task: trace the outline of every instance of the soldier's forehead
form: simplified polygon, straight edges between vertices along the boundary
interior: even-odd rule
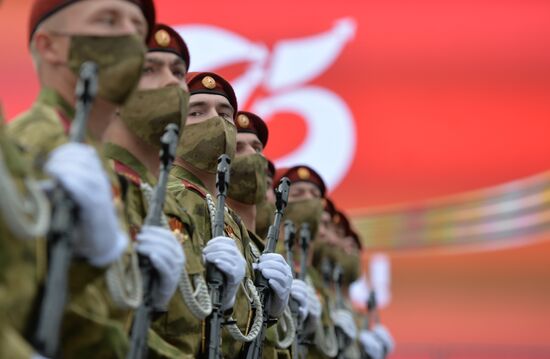
[[[227,106],[232,107],[230,104],[228,99],[224,96],[219,94],[205,93],[194,93],[196,94],[191,94],[189,102],[190,105],[207,104],[219,105],[222,104]]]
[[[145,56],[146,61],[150,62],[166,64],[172,65],[175,64],[179,64],[186,65],[182,58],[171,52],[148,51]]]
[[[145,18],[142,11],[138,5],[130,1],[116,0],[115,1],[111,0],[86,0],[75,2],[52,15],[46,21],[52,18],[62,18],[69,24],[75,27],[79,27],[81,24],[80,19],[84,17],[97,14],[99,12],[113,11],[122,12],[131,16],[134,18],[142,20],[145,24]]]
[[[297,189],[310,190],[319,190],[319,188],[314,184],[310,182],[304,181],[297,181],[293,183],[292,184],[291,189],[293,188]]]
[[[257,142],[261,144],[261,142],[256,134],[248,132],[238,132],[237,135],[237,141],[248,142]]]

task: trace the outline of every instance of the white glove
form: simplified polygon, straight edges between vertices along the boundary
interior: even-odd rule
[[[304,281],[297,279],[292,280],[291,294],[291,298],[297,302],[299,306],[299,317],[300,321],[304,321],[308,314],[308,285]]]
[[[389,354],[393,352],[395,348],[395,342],[393,338],[388,330],[384,325],[380,324],[376,324],[372,330],[375,336],[379,339],[383,346],[385,350],[385,355]]]
[[[203,256],[205,261],[214,265],[224,274],[227,280],[227,284],[224,290],[224,295],[222,299],[222,310],[226,310],[233,307],[237,291],[240,284],[244,278],[246,269],[246,261],[232,238],[220,236],[213,239],[208,242],[203,251]]]
[[[352,313],[345,309],[336,309],[332,314],[332,319],[336,327],[341,328],[345,335],[349,337],[349,338],[354,341],[357,335],[357,330]]]
[[[308,314],[317,321],[318,320],[320,319],[322,312],[322,306],[320,301],[315,290],[315,289],[308,285],[307,287],[307,291],[308,297],[307,295],[308,305]]]
[[[277,317],[281,315],[288,304],[293,278],[291,269],[282,256],[276,253],[269,253],[260,255],[258,263],[254,265],[268,281],[270,288],[273,290],[274,296],[272,296],[270,312],[272,317]]]
[[[372,331],[362,330],[359,334],[359,340],[365,353],[367,353],[371,359],[383,359],[385,355],[384,354],[384,349],[382,344],[376,337]]]
[[[128,237],[119,226],[113,202],[111,186],[95,150],[90,146],[77,143],[70,143],[59,147],[52,151],[44,169],[46,173],[57,180],[68,192],[79,207],[80,230],[81,234],[74,245],[75,254],[88,258],[91,264],[98,267],[107,265],[118,259],[128,246]]]
[[[170,230],[156,226],[142,226],[141,230],[136,237],[137,241],[137,252],[141,255],[148,257],[158,276],[158,283],[154,285],[153,302],[154,309],[158,311],[165,311],[169,302],[177,287],[182,269],[185,264],[185,256],[181,245]]]

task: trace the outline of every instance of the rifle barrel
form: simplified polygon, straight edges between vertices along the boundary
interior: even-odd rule
[[[139,256],[139,265],[142,278],[144,293],[143,299],[141,304],[137,309],[132,328],[130,349],[127,358],[132,359],[146,358],[148,350],[147,338],[151,320],[151,315],[153,311],[153,300],[152,295],[155,289],[157,282],[157,275],[149,258],[144,256]],[[165,131],[161,139],[161,149],[159,154],[160,162],[160,168],[159,179],[154,189],[148,212],[144,221],[144,225],[153,226],[161,226],[164,204],[166,196],[166,190],[169,171],[175,156],[175,147],[177,145],[179,130],[178,126],[174,124],[170,124],[166,126]]]
[[[207,358],[212,359],[216,359],[221,357],[220,346],[222,318],[221,307],[221,303],[224,293],[224,276],[215,265],[208,263],[206,270],[207,282],[210,292],[212,307],[212,311],[206,322],[207,324]],[[224,229],[225,201],[227,194],[230,178],[230,167],[231,161],[228,155],[223,155],[219,157],[216,177],[217,197],[217,203],[214,223],[212,225],[212,237],[216,237],[224,235]]]
[[[79,222],[78,217],[78,208],[76,204],[62,186],[57,184],[50,194],[52,206],[52,214],[49,231],[47,235],[47,242],[49,254],[49,264],[47,276],[45,282],[44,292],[39,305],[39,315],[31,341],[36,350],[47,357],[53,357],[57,355],[60,338],[60,331],[63,314],[67,299],[68,273],[73,253],[73,243],[78,233],[77,226]],[[97,93],[97,65],[92,62],[86,62],[82,64],[75,93],[76,99],[75,117],[69,132],[69,142],[83,142],[85,137],[89,115]]]

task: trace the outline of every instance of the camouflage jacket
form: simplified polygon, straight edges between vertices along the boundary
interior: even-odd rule
[[[207,191],[201,181],[188,171],[181,167],[175,165],[172,169],[168,188],[174,195],[179,205],[187,209],[189,213],[193,218],[197,231],[201,237],[201,246],[212,237],[211,222],[206,199]],[[239,218],[233,211],[229,210],[225,212],[225,234],[235,240],[238,247],[243,254],[248,264],[245,276],[253,281],[254,277],[252,265],[257,259],[251,250],[248,232]],[[236,321],[238,326],[243,333],[247,334],[253,319],[253,312],[249,293],[242,285],[238,290],[235,304],[233,308],[233,317]],[[185,342],[190,333],[182,332],[181,327],[185,319],[181,314],[168,312],[168,330],[161,334],[171,343],[180,348]],[[242,342],[235,341],[226,331],[222,329],[222,353],[225,358],[237,358],[241,357],[244,346]],[[197,335],[193,342],[194,355],[198,355],[206,347],[205,338],[201,334],[205,327],[205,322],[199,322],[195,320],[197,329],[192,332]]]
[[[145,183],[152,188],[156,185],[157,180],[146,168],[146,167],[127,150],[115,144],[109,143],[104,146],[104,154],[109,158],[114,169],[126,189],[123,197],[127,219],[133,240],[140,229],[147,214],[149,205],[140,186]],[[186,258],[186,270],[189,275],[201,274],[205,271],[202,264],[201,247],[191,218],[184,208],[179,206],[170,192],[166,192],[164,211],[170,228],[182,244]],[[162,327],[167,324],[167,318],[169,313],[180,312],[188,319],[185,323],[193,323],[192,314],[187,308],[178,290],[170,302],[168,312],[161,314],[157,321],[153,324],[153,328],[162,333],[167,329]],[[149,357],[167,357],[161,354],[166,352],[165,346],[177,351],[176,357],[182,357],[193,353],[185,351],[183,345],[179,350],[165,341],[159,335],[154,335],[154,340],[149,339]],[[194,330],[192,326],[185,328],[185,332]],[[126,324],[130,326],[131,320],[127,319]],[[129,313],[126,318],[132,318]]]
[[[105,268],[96,268],[81,260],[73,260],[69,273],[69,291],[70,299],[64,315],[61,337],[63,355],[67,357],[125,357],[127,344],[127,335],[121,323],[109,317],[109,294],[102,288],[98,288],[96,282],[102,279],[105,273]],[[52,150],[68,141],[68,132],[74,113],[74,108],[62,99],[61,95],[50,89],[42,89],[38,98],[29,110],[17,117],[8,127],[8,134],[14,138],[22,148],[36,175],[40,177],[40,169]],[[41,285],[46,271],[46,242],[39,238],[30,250],[31,255],[26,259],[33,268],[27,277],[19,277],[19,283],[31,283],[35,288]],[[22,328],[27,323],[35,322],[31,304],[34,299],[34,294],[26,293],[13,293],[20,306],[20,315],[16,318],[17,328]],[[104,167],[111,180],[115,203],[119,216],[121,227],[126,229],[120,197],[120,183],[105,161]],[[93,146],[101,153],[100,141],[87,137],[87,142]],[[120,259],[124,262],[128,261],[127,255]]]
[[[22,241],[11,232],[4,217],[0,216],[0,358],[29,358],[33,350],[23,337],[22,330],[23,319],[30,304],[29,300],[34,296],[37,288],[35,280],[31,281],[21,280],[21,278],[33,278],[36,273],[34,262],[27,258],[32,258],[34,241]],[[3,161],[2,165],[7,169],[9,177],[18,187],[27,175],[27,170],[18,150],[6,134],[2,114],[0,109],[0,154]],[[19,302],[20,299],[27,299],[24,303]]]

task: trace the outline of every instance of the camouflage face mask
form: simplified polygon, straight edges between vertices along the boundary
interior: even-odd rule
[[[134,35],[112,36],[98,36],[70,35],[71,39],[68,61],[68,67],[78,76],[82,64],[87,61],[94,61],[98,66],[98,97],[117,105],[123,105],[136,87],[140,79],[146,50],[144,40]]]
[[[237,156],[231,164],[231,179],[228,193],[228,197],[245,204],[252,205],[260,203],[265,198],[267,183],[267,161],[263,155],[257,153],[251,155]]]
[[[342,269],[343,279],[343,284],[348,285],[354,281],[358,279],[360,270],[360,258],[358,253],[354,253],[350,254],[340,251],[337,256],[337,261],[340,265]]]
[[[256,234],[261,238],[266,238],[268,233],[269,226],[273,224],[274,214],[276,209],[275,204],[265,200],[256,206]]]
[[[164,132],[166,126],[172,123],[177,125],[182,129],[185,125],[187,115],[189,95],[178,86],[170,86],[162,88],[149,90],[141,90],[135,91],[121,109],[121,117],[128,127],[140,138],[151,145],[160,148],[160,139]]]
[[[323,241],[315,240],[312,244],[311,249],[313,253],[312,263],[315,268],[321,273],[323,261],[326,260],[332,265],[336,262],[338,248],[331,244]]]
[[[298,233],[299,233],[299,229],[302,223],[308,223],[311,231],[311,239],[315,238],[317,233],[323,210],[323,204],[321,199],[316,198],[312,199],[302,200],[289,203],[285,210],[284,219],[288,219],[292,221],[296,227]]]
[[[223,154],[228,155],[232,161],[236,150],[236,138],[237,130],[235,125],[226,120],[221,117],[214,117],[205,121],[198,123],[185,126],[177,151],[177,156],[198,169],[214,174],[217,168],[217,159]]]

